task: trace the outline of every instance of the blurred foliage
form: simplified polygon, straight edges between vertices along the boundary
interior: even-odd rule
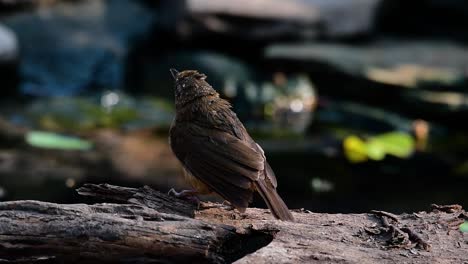
[[[334,184],[331,182],[327,180],[319,178],[312,178],[311,183],[312,190],[313,190],[318,193],[321,193],[333,191],[334,187]]]
[[[31,131],[26,134],[26,142],[30,145],[34,147],[49,149],[72,150],[88,150],[94,146],[91,142],[74,137],[67,136],[61,135],[55,133],[39,131]]]
[[[465,223],[461,224],[459,228],[461,232],[466,233],[468,233],[468,222],[463,222]]]
[[[454,168],[454,173],[458,175],[468,175],[468,161],[464,161],[466,162],[463,162],[459,165]]]
[[[172,104],[163,99],[152,97],[137,98],[128,96],[122,93],[112,92],[106,92],[98,98],[92,97],[68,97],[40,98],[27,108],[25,116],[29,123],[41,129],[56,131],[79,132],[91,131],[97,128],[128,128],[149,127],[157,125],[165,126],[169,126],[173,116],[173,108]]]
[[[413,137],[407,133],[397,132],[392,132],[370,137],[365,141],[356,136],[352,135],[344,139],[343,144],[345,155],[349,161],[355,163],[367,161],[368,159],[378,161],[383,160],[386,155],[392,155],[401,158],[407,158],[414,152],[415,144]]]

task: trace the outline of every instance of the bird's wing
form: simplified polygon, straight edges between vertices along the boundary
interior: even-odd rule
[[[266,177],[270,182],[273,186],[275,188],[277,188],[277,180],[275,174],[270,166],[266,161],[265,164],[265,171]]]
[[[277,186],[277,180],[275,175],[271,167],[267,161],[266,160],[263,149],[256,143],[248,136],[251,142],[251,144],[254,144],[254,146],[262,155],[264,157],[265,163],[264,162],[265,166],[264,169],[266,177],[265,177],[273,186],[275,189]]]
[[[179,124],[171,130],[171,145],[178,158],[189,172],[231,203],[238,208],[245,208],[252,199],[253,188],[252,183],[264,177],[265,161],[263,154],[247,142],[239,139],[231,134],[217,129],[210,129],[193,124]]]
[[[226,103],[228,107],[225,107],[226,111],[217,111],[208,115],[200,115],[196,116],[195,120],[192,120],[192,123],[196,123],[205,128],[210,127],[215,127],[215,128],[231,135],[232,136],[237,138],[242,141],[247,145],[251,147],[256,152],[262,154],[264,163],[263,169],[266,180],[275,188],[277,187],[277,180],[275,175],[272,169],[266,160],[263,149],[252,139],[245,128],[242,123],[234,112],[230,110],[230,106],[228,102],[223,100],[222,103]],[[205,125],[207,122],[210,126]],[[205,119],[209,119],[208,122]]]

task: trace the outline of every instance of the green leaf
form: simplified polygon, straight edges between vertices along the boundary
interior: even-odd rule
[[[468,233],[468,222],[465,222],[459,226],[460,231],[464,233]]]
[[[379,161],[383,160],[386,155],[392,155],[401,158],[407,158],[414,152],[415,144],[413,137],[409,134],[400,132],[390,132],[372,137],[365,142],[358,137],[353,135],[346,137],[343,143],[344,151],[345,155],[349,161],[354,163],[366,161],[368,159]]]
[[[371,138],[368,142],[368,146],[372,146],[371,150],[377,153],[377,157],[381,157],[381,152],[385,152],[383,153],[388,154],[401,158],[406,158],[410,156],[413,152],[415,147],[415,143],[413,138],[410,134],[399,132],[391,132],[376,136]]]
[[[386,154],[386,150],[384,145],[380,144],[380,142],[376,141],[371,141],[366,144],[366,149],[367,155],[370,159],[374,160],[379,161],[384,159]]]
[[[32,131],[26,134],[26,142],[33,147],[50,149],[73,150],[88,150],[92,148],[92,143],[88,141],[73,137],[61,135],[55,133],[40,131]]]

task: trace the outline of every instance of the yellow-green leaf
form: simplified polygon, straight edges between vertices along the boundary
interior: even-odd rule
[[[384,153],[392,155],[401,158],[407,158],[413,153],[415,145],[413,137],[409,134],[401,132],[391,132],[387,133],[373,137],[368,141],[368,145],[374,145],[373,149],[374,148],[379,148],[379,150],[383,150]]]
[[[343,146],[345,155],[350,162],[357,163],[367,161],[367,155],[366,144],[361,139],[356,136],[348,136],[343,142]]]
[[[369,159],[379,161],[384,159],[386,154],[385,146],[384,146],[377,141],[371,141],[366,144],[366,151],[369,158]]]

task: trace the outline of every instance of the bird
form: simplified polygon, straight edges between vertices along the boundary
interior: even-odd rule
[[[230,102],[220,97],[219,93],[206,81],[207,76],[195,70],[185,70],[180,72],[174,69],[169,69],[175,82],[175,105],[176,113],[169,132],[169,142],[173,152],[182,165],[185,177],[194,189],[178,192],[172,191],[178,196],[193,196],[213,193],[217,194],[230,203],[234,208],[243,213],[252,201],[254,192],[258,192],[265,202],[275,218],[285,221],[294,221],[294,217],[276,190],[277,184],[276,176],[267,161],[263,150],[251,137],[244,126],[233,111]]]

